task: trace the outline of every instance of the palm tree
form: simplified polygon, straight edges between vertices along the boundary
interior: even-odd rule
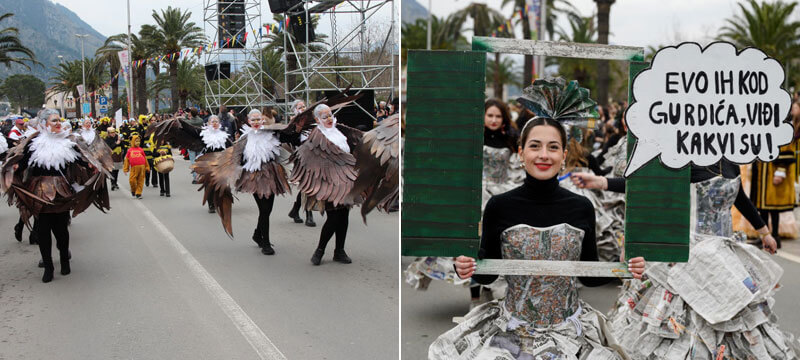
[[[797,40],[800,22],[792,20],[792,15],[797,4],[796,2],[788,3],[781,1],[769,3],[760,3],[753,0],[748,0],[749,9],[742,3],[738,4],[742,13],[736,15],[731,19],[726,19],[726,25],[722,27],[718,39],[733,42],[738,48],[755,47],[781,62],[786,68],[786,79],[790,79],[789,70],[790,62],[800,56],[800,44]]]
[[[205,43],[205,37],[202,29],[193,22],[189,21],[191,16],[191,12],[187,10],[182,12],[180,8],[173,8],[169,5],[166,10],[161,10],[160,14],[154,10],[152,16],[156,23],[152,30],[152,35],[158,50],[163,54],[171,54],[176,52],[180,52],[182,48],[191,47],[197,47]],[[179,105],[178,72],[179,63],[177,57],[168,62],[168,71],[170,79],[171,99],[172,111],[177,111]]]
[[[36,60],[34,52],[23,45],[18,37],[18,29],[14,27],[9,27],[7,28],[0,28],[0,64],[3,64],[7,67],[11,67],[12,63],[20,64],[29,70],[31,69],[27,62],[41,65],[41,63]],[[14,13],[6,13],[0,16],[0,21],[10,18]],[[18,52],[21,56],[13,54]]]
[[[53,69],[55,75],[49,80],[53,87],[53,91],[64,93],[71,93],[76,101],[75,102],[75,109],[76,117],[81,117],[80,102],[76,100],[80,98],[77,86],[82,84],[82,64],[81,60],[72,60],[74,61],[63,62]]]
[[[597,63],[592,60],[569,58],[551,58],[551,61],[559,65],[559,73],[566,78],[577,80],[579,84],[583,87],[591,90],[595,89],[595,76]],[[568,16],[570,27],[569,33],[564,29],[559,27],[556,32],[559,41],[578,43],[597,43],[597,30],[594,25],[594,16],[584,17],[572,14]]]
[[[106,71],[106,61],[101,57],[85,58],[86,74],[86,92],[89,94],[91,107],[91,115],[97,116],[95,100],[96,92],[104,85],[108,78]]]
[[[267,35],[267,44],[264,48],[279,53],[286,53],[286,72],[294,71],[298,69],[298,64],[307,60],[299,55],[307,50],[310,52],[320,52],[325,51],[327,45],[325,41],[327,36],[323,34],[316,34],[316,38],[312,41],[306,44],[298,43],[292,32],[273,32]],[[288,83],[285,90],[290,91],[296,88],[298,83],[296,74],[288,76]],[[273,20],[278,23],[284,22],[284,16],[280,14],[273,14]],[[318,22],[318,18],[312,18],[311,26],[316,28]],[[291,44],[286,44],[284,35],[291,40]],[[307,59],[311,62],[315,59]]]
[[[108,64],[109,68],[109,73],[112,79],[111,83],[112,93],[111,100],[112,98],[112,108],[110,113],[113,114],[120,108],[120,102],[118,101],[119,95],[119,81],[118,77],[114,77],[119,73],[121,66],[119,61],[118,52],[123,50],[122,45],[118,42],[111,38],[107,38],[102,46],[95,53],[98,58],[100,58]]]
[[[616,0],[594,0],[597,5],[598,31],[598,37],[597,42],[601,44],[608,44],[609,26],[610,9]],[[597,64],[598,81],[597,96],[597,103],[605,107],[608,101],[609,75],[609,64],[608,60],[600,60]]]
[[[182,59],[178,64],[178,83],[178,89],[177,93],[179,102],[178,106],[182,108],[187,105],[187,101],[191,101],[196,104],[201,101],[203,96],[204,78],[204,69],[201,65],[196,64],[194,60],[186,59]],[[165,89],[171,85],[171,79],[161,74],[153,83],[153,89]]]
[[[155,42],[147,28],[144,24],[140,30],[139,35],[135,34],[131,34],[131,60],[134,61],[146,59],[157,54],[156,52],[157,46]],[[143,66],[139,67],[133,66],[131,77],[134,90],[133,91],[136,97],[135,107],[133,116],[139,115],[147,113],[147,85],[146,76],[147,66]],[[115,41],[122,43],[127,43],[127,34],[119,34],[111,37]]]
[[[515,62],[510,57],[504,57],[500,63],[494,62],[490,62],[486,73],[486,82],[497,81],[502,85],[498,88],[495,88],[494,98],[503,99],[504,94],[503,85],[508,85],[521,86],[523,85],[519,74],[515,68]]]
[[[273,95],[277,94],[277,89],[280,84],[282,84],[283,80],[285,66],[282,57],[283,54],[277,51],[273,48],[265,48],[260,51],[261,69],[265,71],[265,76],[262,77],[261,84],[265,92]],[[252,73],[256,73],[260,71],[258,62],[255,62],[251,64],[250,63],[248,71]]]
[[[547,10],[545,28],[548,35],[552,39],[555,32],[555,24],[559,15],[564,14],[569,16],[577,14],[578,10],[568,0],[547,0]],[[533,55],[526,55],[524,58],[524,71],[523,84],[531,84],[533,80],[533,75],[531,71],[533,67]],[[530,28],[530,20],[527,13],[523,11],[522,16],[518,23],[521,23],[523,31],[523,39],[531,40],[532,31],[525,30]],[[521,10],[524,10],[527,2],[526,0],[503,0],[501,7],[505,7],[508,3],[513,3],[512,14],[515,14]]]
[[[445,18],[440,18],[432,15],[431,26],[431,50],[452,50],[456,49],[458,45],[466,45],[467,41],[461,32],[463,22],[458,22],[456,18],[452,14]],[[407,58],[407,52],[411,49],[425,49],[427,46],[427,23],[426,19],[418,19],[413,23],[403,23],[401,31],[402,41],[402,51],[401,55],[404,64]]]

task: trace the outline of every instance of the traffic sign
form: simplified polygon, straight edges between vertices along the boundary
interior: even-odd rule
[[[107,105],[108,103],[108,98],[104,96],[100,96],[99,99],[99,104],[102,105]]]
[[[108,110],[107,107],[107,105],[100,105],[99,108],[99,113],[104,114],[106,114]]]

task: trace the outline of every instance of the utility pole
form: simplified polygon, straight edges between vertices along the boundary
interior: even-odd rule
[[[65,94],[66,93],[62,92],[61,101],[61,108],[60,106],[61,112],[61,116],[65,118],[66,118],[66,116],[64,110],[64,98]],[[63,57],[62,55],[58,55],[59,60],[60,64],[63,64]]]
[[[431,50],[431,46],[432,30],[431,28],[432,24],[432,0],[429,0],[428,12],[427,33],[427,50]]]
[[[83,105],[87,92],[85,74],[85,56],[84,43],[84,39],[90,35],[87,34],[75,34],[75,36],[81,39],[82,59],[82,71],[83,89],[83,93],[81,97],[81,104]]]
[[[131,34],[130,11],[130,0],[127,0],[127,48],[128,54],[127,58],[128,76],[126,80],[127,89],[128,97],[128,113],[129,119],[133,117],[133,111],[132,113],[134,97],[132,86],[132,81],[133,75],[132,70],[131,55]]]

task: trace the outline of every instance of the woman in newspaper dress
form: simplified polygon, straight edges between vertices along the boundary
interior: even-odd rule
[[[717,359],[721,357],[741,359],[792,359],[796,357],[798,345],[793,335],[777,329],[776,316],[772,313],[773,297],[783,270],[762,251],[755,247],[735,240],[732,229],[731,207],[735,206],[761,234],[763,247],[773,253],[777,245],[756,210],[741,188],[738,166],[724,160],[717,165],[706,167],[691,166],[691,199],[693,206],[691,225],[692,236],[689,262],[676,264],[658,263],[648,267],[645,280],[626,281],[614,309],[609,315],[609,323],[615,337],[633,359]],[[604,188],[619,192],[624,191],[624,178],[609,179],[579,173],[575,178],[578,186],[590,188]]]
[[[578,88],[576,83],[557,80],[537,80],[531,88],[526,89],[527,99],[520,99],[532,112],[551,116],[536,118],[526,123],[521,133],[520,154],[527,174],[522,186],[492,197],[486,205],[483,215],[481,243],[478,257],[500,259],[578,261],[597,261],[595,237],[595,214],[592,204],[585,198],[559,186],[557,176],[564,168],[567,138],[565,129],[557,119],[559,114],[567,114],[572,120],[589,116],[595,105],[588,97],[588,91]],[[435,340],[429,349],[429,359],[486,359],[501,360],[524,359],[625,359],[625,355],[611,336],[605,325],[605,317],[578,298],[577,279],[587,287],[605,284],[611,279],[581,278],[562,276],[509,276],[505,299],[484,304],[470,311],[461,323]],[[461,278],[471,278],[480,283],[492,282],[497,275],[474,275],[475,259],[461,255],[456,260],[456,270]],[[645,266],[644,258],[630,259],[629,268],[635,277],[641,277]],[[559,108],[561,95],[579,99],[567,108]],[[545,92],[551,95],[547,101],[539,95]],[[550,102],[537,105],[530,102]]]
[[[482,210],[491,196],[506,192],[522,184],[525,174],[516,151],[517,143],[517,137],[511,123],[510,113],[505,103],[496,99],[490,99],[485,102],[484,129],[482,199]],[[505,282],[501,277],[493,284],[486,286],[458,278],[453,269],[454,262],[452,258],[442,257],[428,257],[416,259],[405,271],[406,282],[419,290],[425,290],[432,280],[441,280],[457,285],[471,285],[471,307],[481,304],[481,289],[485,287],[483,302],[488,301],[491,297],[500,298],[505,292]]]

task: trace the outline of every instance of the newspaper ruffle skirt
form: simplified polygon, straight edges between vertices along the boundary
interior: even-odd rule
[[[606,325],[605,317],[582,301],[578,312],[562,323],[543,328],[533,328],[522,323],[511,316],[500,301],[493,301],[475,308],[467,314],[460,324],[437,338],[429,348],[429,360],[529,360],[582,359],[605,360],[628,359],[622,355],[621,349],[610,335]]]
[[[661,263],[648,265],[645,281],[635,280],[626,281],[614,309],[609,315],[609,326],[627,355],[634,359],[717,359],[720,352],[727,359],[794,359],[798,350],[797,343],[793,335],[782,331],[777,327],[776,316],[772,313],[773,297],[783,270],[767,254],[753,246],[732,241],[727,238],[695,235],[703,238],[692,246],[688,263],[669,264]]]

